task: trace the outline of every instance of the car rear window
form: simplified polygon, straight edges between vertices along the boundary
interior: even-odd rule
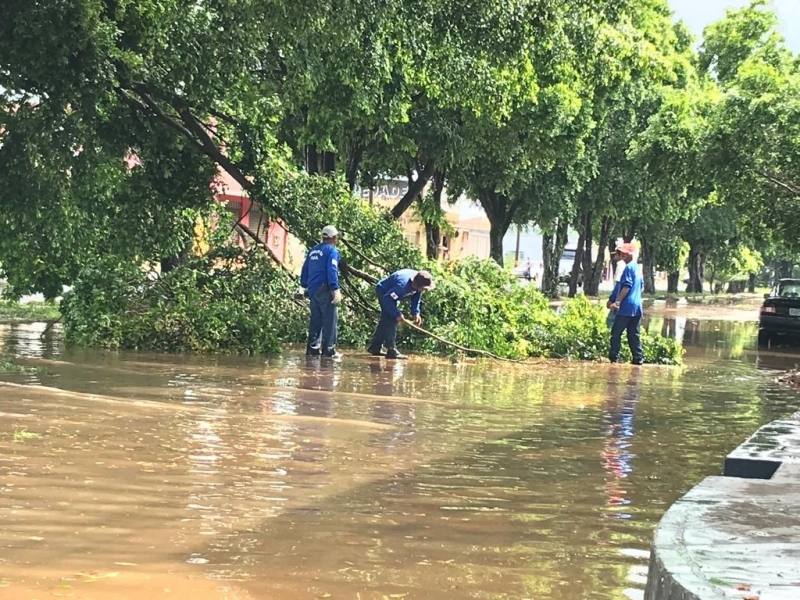
[[[800,281],[796,282],[792,282],[780,283],[778,291],[778,296],[784,298],[800,298]]]

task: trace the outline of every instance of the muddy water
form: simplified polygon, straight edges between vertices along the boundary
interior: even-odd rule
[[[212,359],[65,350],[53,333],[40,340],[41,326],[0,326],[0,348],[31,370],[0,376],[8,385],[0,385],[0,599],[270,599],[565,599],[641,598],[651,532],[668,505],[708,474],[719,474],[722,457],[761,424],[800,408],[800,398],[773,384],[774,372],[800,361],[790,350],[760,355],[753,347],[755,324],[729,320],[676,319],[667,311],[648,322],[648,328],[680,336],[688,346],[685,369],[596,365],[501,366],[494,364],[459,365],[419,360],[399,365],[352,355],[336,366],[292,354],[270,361],[234,358]]]

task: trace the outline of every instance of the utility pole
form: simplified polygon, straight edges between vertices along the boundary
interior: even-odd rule
[[[521,226],[518,224],[517,229],[516,245],[515,254],[515,259],[514,266],[517,267],[519,263],[520,248],[521,234]]]

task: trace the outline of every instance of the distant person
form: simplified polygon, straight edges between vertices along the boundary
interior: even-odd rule
[[[616,262],[616,266],[614,272],[614,285],[618,284],[621,279],[623,274],[626,267],[626,264],[620,253],[619,245],[614,253],[613,257]]]
[[[310,250],[303,265],[301,275],[301,287],[306,288],[310,301],[310,320],[306,354],[310,356],[323,356],[340,360],[342,355],[336,351],[338,336],[338,306],[342,298],[339,281],[339,270],[340,254],[337,248],[339,233],[335,226],[329,225],[322,229],[322,242]]]
[[[400,302],[410,297],[410,305],[413,324],[421,325],[421,299],[423,291],[435,289],[435,284],[430,273],[426,271],[418,271],[411,269],[403,269],[395,272],[378,282],[376,290],[381,309],[381,315],[367,352],[375,356],[382,356],[381,346],[385,346],[387,351],[385,355],[386,359],[408,359],[405,355],[398,352],[396,348],[397,325],[406,321],[399,307]]]
[[[532,264],[530,260],[528,260],[525,267],[523,274],[524,279],[529,282],[531,281],[533,277],[532,270]]]
[[[636,249],[635,245],[628,243],[619,246],[618,251],[626,266],[619,281],[609,299],[608,308],[616,312],[611,330],[611,339],[609,359],[613,363],[618,362],[621,348],[621,337],[623,332],[627,332],[627,339],[631,351],[633,364],[640,365],[644,363],[644,357],[640,334],[640,325],[643,314],[642,305],[642,295],[643,281],[641,273],[633,259]]]
[[[616,264],[613,275],[614,290],[613,290],[612,294],[618,293],[617,286],[618,286],[624,272],[626,264],[621,255],[618,246],[612,255],[612,259]],[[610,300],[607,304],[609,311],[606,321],[608,327],[612,329],[617,311],[611,307],[612,302]]]

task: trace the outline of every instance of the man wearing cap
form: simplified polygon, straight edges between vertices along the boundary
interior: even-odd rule
[[[625,243],[618,247],[618,251],[626,266],[619,281],[609,299],[608,307],[616,312],[611,332],[611,339],[609,360],[613,363],[618,362],[621,346],[622,333],[627,331],[627,339],[632,355],[633,364],[642,365],[644,358],[640,335],[640,324],[643,313],[642,308],[642,296],[643,280],[636,263],[633,259],[637,247],[630,243]]]
[[[342,298],[339,282],[339,269],[340,255],[337,246],[339,234],[335,226],[329,225],[322,229],[322,242],[310,250],[303,265],[301,273],[301,286],[307,290],[311,306],[309,332],[306,352],[308,356],[324,356],[339,359],[342,355],[336,352],[336,346],[338,334],[338,305]]]
[[[376,291],[381,308],[381,315],[368,350],[373,356],[382,356],[381,347],[385,346],[387,350],[385,357],[389,359],[406,359],[407,356],[400,354],[396,348],[397,325],[406,321],[399,308],[399,303],[410,296],[411,313],[414,324],[418,325],[422,322],[420,313],[422,291],[434,289],[435,285],[429,272],[410,269],[396,271],[377,283]]]

